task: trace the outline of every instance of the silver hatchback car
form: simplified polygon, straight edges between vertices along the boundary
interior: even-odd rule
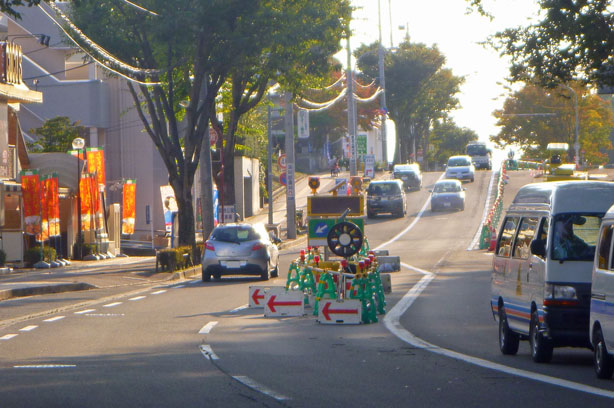
[[[202,281],[210,281],[212,276],[217,280],[223,275],[259,275],[262,280],[268,280],[270,276],[277,277],[278,273],[279,251],[277,245],[273,243],[263,224],[231,223],[233,224],[220,224],[214,229],[206,242],[202,259]]]

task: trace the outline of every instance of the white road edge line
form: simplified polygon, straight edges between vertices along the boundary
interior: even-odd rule
[[[281,401],[289,400],[289,398],[270,389],[258,383],[252,379],[248,377],[244,376],[233,376],[234,379],[244,385],[258,392],[266,395],[276,400]]]
[[[467,251],[473,250],[478,243],[481,235],[481,227],[484,223],[486,219],[488,214],[492,191],[494,183],[495,173],[499,172],[492,171],[488,189],[487,196],[484,207],[482,219],[473,240],[467,249]]]
[[[62,368],[75,368],[76,366],[77,365],[61,364],[46,364],[44,365],[17,365],[13,366],[13,368],[20,369],[43,369]]]
[[[202,334],[209,334],[214,327],[218,324],[218,321],[211,321],[201,328],[199,332],[197,333]]]
[[[212,360],[218,360],[219,358],[213,351],[211,347],[208,345],[200,345],[200,347],[199,348],[201,352],[207,359]]]
[[[467,363],[505,373],[573,390],[604,397],[614,399],[614,392],[570,381],[507,366],[439,347],[415,336],[400,324],[400,318],[409,308],[421,293],[435,277],[433,273],[401,262],[403,267],[424,275],[422,279],[407,292],[403,297],[386,315],[384,319],[384,324],[389,331],[401,340],[415,347],[434,353],[459,360]],[[421,217],[430,199],[429,198],[413,222],[404,230],[390,240],[380,245],[375,249],[380,249],[395,241],[412,229]]]

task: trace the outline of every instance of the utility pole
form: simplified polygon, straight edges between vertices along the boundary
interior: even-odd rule
[[[285,141],[286,163],[286,188],[287,216],[287,239],[296,239],[296,213],[295,190],[295,179],[294,181],[295,165],[294,136],[293,125],[293,114],[292,95],[287,90],[284,94],[285,100]]]
[[[382,159],[386,167],[388,166],[387,147],[387,137],[386,120],[387,116],[386,95],[384,63],[384,50],[382,42],[381,12],[380,0],[378,0],[378,9],[379,31],[378,58],[379,81],[382,92],[380,98],[380,109],[381,127],[380,127],[382,146]]]
[[[203,234],[203,241],[206,241],[214,227],[215,221],[213,216],[214,212],[213,192],[212,166],[211,149],[209,129],[209,122],[208,117],[200,121],[204,123],[205,129],[200,152],[200,168],[201,190],[201,209],[196,209],[201,211]],[[198,108],[199,111],[205,102],[207,95],[207,77],[206,73],[203,77],[203,82],[201,86]],[[223,142],[219,144],[223,147]]]
[[[272,225],[274,221],[273,218],[273,196],[272,179],[273,175],[272,166],[272,157],[273,153],[272,146],[271,119],[271,108],[272,107],[268,106],[267,111],[267,132],[268,140],[267,153],[268,157],[267,166],[267,182],[268,204],[268,224]]]
[[[351,65],[350,31],[348,27],[347,46],[347,69],[346,73],[347,83],[347,99],[348,105],[347,109],[348,115],[348,133],[350,141],[350,176],[356,176],[357,173],[356,129],[356,115],[354,114],[355,106],[354,102],[353,79],[353,73]]]

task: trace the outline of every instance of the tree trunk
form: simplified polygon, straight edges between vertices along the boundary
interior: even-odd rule
[[[192,201],[191,184],[190,188],[186,188],[177,186],[173,186],[175,192],[178,209],[178,215],[179,219],[178,224],[179,232],[178,230],[179,246],[193,246],[195,243],[195,228],[194,230],[195,221]]]

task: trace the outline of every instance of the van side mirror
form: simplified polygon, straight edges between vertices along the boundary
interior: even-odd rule
[[[530,245],[531,253],[537,256],[544,257],[546,256],[545,241],[543,240],[537,239],[532,241]]]

